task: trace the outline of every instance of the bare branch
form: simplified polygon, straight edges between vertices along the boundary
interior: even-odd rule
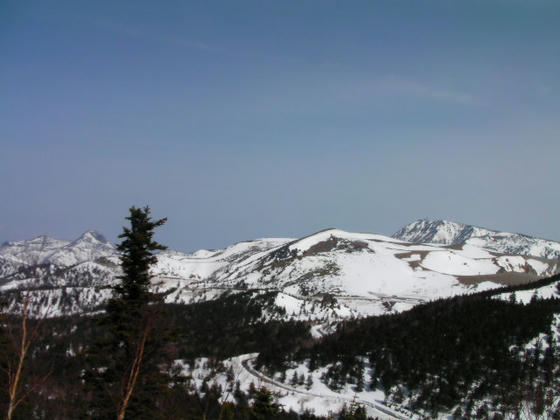
[[[18,352],[16,364],[16,370],[8,375],[9,397],[8,410],[6,416],[6,420],[11,420],[13,416],[14,411],[21,402],[22,400],[19,396],[19,386],[21,378],[21,374],[26,356],[29,348],[27,325],[28,318],[29,294],[27,294],[24,300],[22,311],[21,330],[21,339],[18,348]]]
[[[117,420],[123,420],[125,417],[126,411],[128,407],[139,377],[145,349],[145,346],[152,327],[150,320],[148,320],[140,338],[128,377],[123,393],[123,397],[117,414]]]
[[[29,394],[38,388],[40,384],[47,380],[49,375],[33,385],[29,386],[25,391],[22,391],[22,374],[30,348],[38,339],[40,334],[40,330],[45,320],[48,316],[50,312],[50,303],[47,307],[41,318],[30,327],[29,322],[30,314],[31,294],[28,290],[23,296],[23,302],[21,312],[21,320],[19,324],[19,333],[15,332],[10,324],[7,328],[13,347],[16,351],[13,360],[8,361],[6,372],[8,379],[8,392],[9,398],[8,403],[8,407],[5,419],[11,420],[17,407],[22,403]]]

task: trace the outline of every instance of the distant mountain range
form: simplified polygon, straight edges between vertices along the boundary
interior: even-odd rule
[[[40,236],[34,239],[14,242],[6,242],[0,246],[0,256],[18,263],[29,265],[46,264],[54,264],[60,266],[70,266],[87,261],[93,261],[102,257],[109,257],[116,254],[116,249],[114,245],[107,241],[103,235],[95,231],[88,231],[73,241],[67,241],[55,239],[45,236]]]
[[[190,254],[173,251],[160,252],[152,269],[152,291],[163,295],[167,323],[179,332],[174,346],[197,360],[178,359],[186,381],[195,377],[194,388],[204,392],[204,383],[221,385],[224,399],[235,386],[245,391],[263,383],[274,392],[279,403],[300,412],[308,408],[324,415],[358,403],[370,416],[386,420],[415,420],[423,418],[491,418],[479,410],[487,405],[496,413],[515,412],[516,407],[533,414],[539,404],[534,398],[550,372],[560,372],[555,366],[548,368],[545,343],[557,343],[560,320],[557,297],[560,293],[558,277],[560,243],[522,235],[499,232],[453,222],[417,220],[391,236],[327,229],[302,238],[267,238],[241,242],[219,250],[200,250]],[[2,312],[21,313],[23,292],[29,294],[31,316],[45,316],[50,329],[42,348],[41,367],[56,359],[62,368],[53,368],[53,383],[65,384],[69,377],[79,378],[82,367],[76,356],[101,327],[97,316],[108,301],[121,270],[118,248],[96,231],[88,231],[72,242],[43,237],[0,245],[0,299]],[[548,406],[560,406],[556,384],[552,384],[543,394],[554,396]],[[501,389],[518,399],[504,407]],[[527,372],[512,382],[506,366],[516,366],[511,372]],[[207,361],[220,354],[225,358],[221,367]],[[67,366],[74,366],[75,373],[69,376]]]
[[[523,283],[557,273],[559,269],[560,243],[514,234],[499,232],[452,222],[419,220],[405,227],[391,237],[374,234],[351,233],[331,228],[300,239],[282,238],[267,238],[238,243],[221,250],[200,250],[190,255],[170,250],[160,253],[153,269],[153,290],[165,295],[166,302],[183,304],[214,299],[227,294],[250,290],[257,294],[267,291],[278,293],[267,315],[271,318],[314,320],[318,322],[407,310],[420,302],[507,285]],[[44,311],[46,301],[53,315],[96,311],[111,294],[111,287],[120,271],[118,250],[98,232],[89,231],[74,241],[63,241],[43,236],[27,241],[9,242],[0,246],[0,290],[9,293],[23,289],[32,289]]]
[[[517,233],[498,232],[480,227],[442,220],[429,221],[425,219],[420,219],[409,224],[392,235],[393,238],[416,243],[431,243],[449,245],[468,244],[505,254],[512,254],[528,256],[533,256],[550,259],[560,259],[560,243],[553,241],[537,238]]]

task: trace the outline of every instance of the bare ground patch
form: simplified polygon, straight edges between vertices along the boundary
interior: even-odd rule
[[[531,283],[541,278],[533,273],[505,272],[500,272],[495,274],[489,275],[465,276],[456,276],[459,282],[464,285],[470,286],[479,284],[486,281],[496,283],[505,286],[514,286]]]

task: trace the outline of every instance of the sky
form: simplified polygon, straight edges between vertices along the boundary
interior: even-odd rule
[[[560,240],[560,202],[558,161],[560,146],[560,6],[557,1],[396,1],[264,1],[30,1],[2,0],[0,8],[0,241],[27,239],[43,234],[69,240],[92,228],[116,242],[129,207],[150,205],[154,218],[169,217],[155,238],[175,250],[190,251],[202,248],[220,248],[239,241],[263,237],[300,237],[328,227],[389,235],[418,218],[443,219]]]

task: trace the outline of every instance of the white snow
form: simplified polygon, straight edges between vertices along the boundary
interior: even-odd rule
[[[516,291],[514,293],[517,302],[523,303],[525,304],[529,303],[534,296],[539,298],[546,299],[553,297],[560,297],[558,293],[557,284],[559,283],[555,283],[536,289]],[[508,292],[495,296],[495,298],[505,300],[509,300],[511,296],[512,292]]]
[[[253,368],[251,362],[257,355],[256,353],[243,355],[227,359],[222,363],[226,370],[231,369],[233,383],[239,381],[241,390],[245,392],[249,391],[251,384],[258,389],[264,386],[275,395],[277,402],[286,410],[293,410],[300,413],[308,409],[317,415],[328,416],[341,410],[343,406],[350,406],[353,401],[363,405],[369,415],[384,420],[406,419],[408,417],[386,406],[381,402],[384,398],[384,393],[379,390],[355,393],[349,385],[340,392],[334,392],[321,382],[321,375],[325,372],[326,368],[319,369],[313,372],[309,371],[305,364],[286,370],[286,381],[282,383],[277,373],[273,378],[264,375]],[[209,360],[205,358],[198,358],[193,367],[178,359],[175,364],[181,369],[184,376],[191,377],[195,386],[200,389],[203,381],[218,385],[222,388],[222,402],[233,401],[232,384],[227,382],[227,372],[212,372],[209,366]],[[305,382],[310,375],[312,380],[311,386],[290,383],[294,372],[299,376],[303,375]]]
[[[547,264],[541,261],[533,259],[528,259],[527,262],[536,273],[540,275],[540,274],[545,272],[549,268]]]
[[[278,307],[280,307],[284,309],[288,315],[295,315],[301,311],[302,302],[301,300],[283,293],[279,293],[276,298],[275,303]]]
[[[553,259],[560,259],[560,242],[526,236],[521,234],[495,231],[479,227],[443,220],[430,221],[426,220],[417,220],[404,227],[393,235],[393,237],[412,242],[425,242],[452,245],[451,244],[465,243],[503,254],[513,254]]]
[[[463,245],[460,251],[461,255],[467,258],[479,259],[482,258],[492,258],[493,256],[489,251],[485,249],[470,243]]]
[[[323,325],[337,319],[402,311],[406,310],[421,302],[499,286],[492,282],[471,286],[460,283],[458,276],[492,275],[504,271],[534,274],[533,270],[540,276],[555,274],[558,269],[558,262],[513,255],[498,255],[479,247],[475,239],[460,247],[431,244],[414,244],[376,234],[347,232],[337,229],[329,229],[298,240],[287,238],[267,238],[241,242],[221,250],[199,250],[189,255],[171,250],[157,254],[157,262],[151,270],[153,290],[166,295],[166,302],[185,304],[218,298],[225,293],[236,293],[250,288],[282,292],[276,298],[275,307],[284,308],[286,319],[312,320]],[[74,301],[73,310],[79,311],[80,306],[91,309],[92,303],[76,286],[109,286],[120,273],[118,252],[96,232],[86,232],[82,237],[71,243],[44,237],[0,246],[0,272],[7,277],[0,290],[12,290],[26,288],[32,284],[34,288],[71,287],[73,291],[70,299]],[[40,257],[45,262],[49,257],[58,263],[52,272],[37,270],[26,279],[16,274],[18,267],[25,267]],[[336,302],[331,308],[320,304],[321,296],[326,294],[336,297]],[[315,252],[304,255],[311,247],[326,241],[337,247],[317,247]],[[277,312],[270,307],[263,319],[276,319]],[[64,276],[52,276],[58,265],[66,267]],[[100,264],[92,260],[101,256],[106,260]]]
[[[435,271],[452,275],[458,275],[462,276],[473,275],[483,275],[494,274],[498,271],[499,267],[495,265],[491,259],[476,259],[468,258],[453,251],[436,251],[428,254],[421,263],[422,267]]]
[[[405,257],[401,258],[403,261],[412,262],[420,261],[421,259],[421,255],[419,254],[412,254],[408,257]]]

